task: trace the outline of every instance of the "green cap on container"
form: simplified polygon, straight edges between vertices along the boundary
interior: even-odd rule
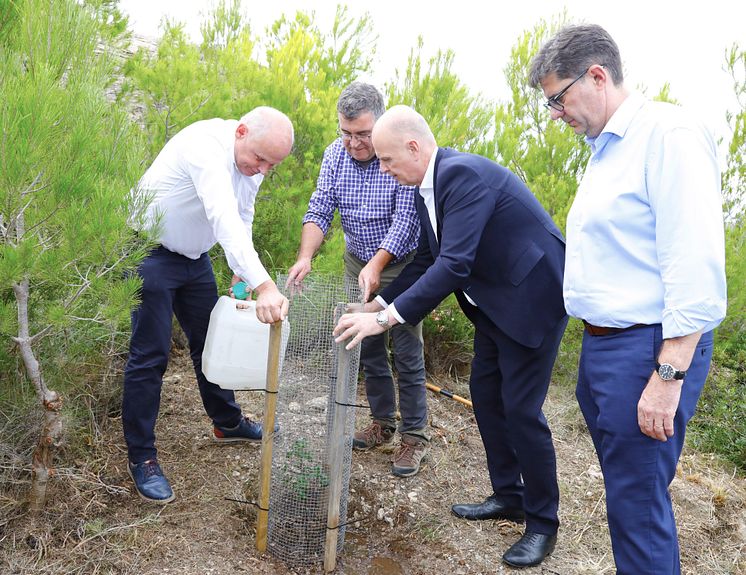
[[[248,297],[247,288],[247,284],[244,282],[238,282],[232,287],[235,298],[240,300],[244,300]]]

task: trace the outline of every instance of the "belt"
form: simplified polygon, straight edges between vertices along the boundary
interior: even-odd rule
[[[582,319],[586,331],[592,336],[604,336],[616,334],[632,329],[646,326],[646,324],[635,324],[624,328],[608,327],[595,326]]]

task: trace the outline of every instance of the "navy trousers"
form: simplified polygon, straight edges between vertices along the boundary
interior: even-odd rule
[[[643,390],[652,374],[662,341],[661,325],[636,328],[613,335],[599,336],[584,335],[576,395],[590,432],[604,476],[608,522],[618,575],[680,575],[679,550],[674,516],[668,487],[673,479],[684,442],[686,426],[693,414],[708,372],[712,351],[713,336],[711,331],[702,335],[683,385],[681,397],[674,421],[674,435],[665,442],[645,436],[638,427],[637,406]]]
[[[478,308],[470,308],[467,315],[475,324],[474,353],[470,383],[470,391],[477,423],[484,446],[492,488],[495,494],[507,503],[524,509],[526,516],[526,529],[543,534],[555,534],[559,525],[558,515],[559,495],[556,471],[556,458],[551,433],[542,409],[546,396],[555,359],[567,322],[566,317],[546,336],[541,346],[535,349],[524,347],[507,336]]]
[[[217,300],[217,289],[209,256],[205,253],[196,261],[170,251],[161,246],[152,251],[143,261],[137,271],[142,279],[141,305],[132,313],[132,332],[129,357],[125,370],[122,409],[123,430],[130,462],[137,463],[156,458],[155,437],[155,425],[160,405],[162,377],[167,367],[171,342],[172,318],[174,313],[188,339],[191,357],[205,411],[216,426],[230,428],[240,424],[241,411],[231,390],[224,390],[206,380],[201,369],[201,360],[211,311]]]

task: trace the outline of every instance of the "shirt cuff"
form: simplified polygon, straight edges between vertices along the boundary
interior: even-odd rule
[[[379,294],[378,296],[377,296],[373,299],[383,307],[383,309],[387,309],[389,305]]]
[[[252,291],[260,285],[271,279],[270,275],[263,268],[260,270],[256,270],[253,272],[238,270],[240,271],[234,271],[234,274],[240,277],[249,286]]]
[[[332,222],[313,214],[307,213],[304,217],[302,221],[302,225],[310,222],[315,224],[320,228],[324,235],[326,235]]]
[[[662,316],[662,335],[664,339],[687,336],[698,331],[705,333],[717,327],[726,316],[727,306],[725,299],[705,298],[701,301],[673,309],[664,309]]]
[[[390,241],[385,237],[378,247],[378,249],[382,249],[386,251],[393,256],[392,262],[400,259],[404,255],[403,251],[403,247],[401,243],[397,243],[393,241]]]
[[[392,315],[400,324],[405,324],[406,322],[397,311],[395,305],[392,303],[386,308]]]

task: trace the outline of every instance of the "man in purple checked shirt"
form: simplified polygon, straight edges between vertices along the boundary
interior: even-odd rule
[[[320,247],[333,219],[335,210],[339,210],[346,243],[344,258],[345,273],[359,282],[365,303],[393,281],[413,258],[419,235],[419,221],[414,205],[415,188],[401,185],[391,176],[382,173],[371,140],[372,127],[385,110],[382,95],[374,86],[354,81],[341,92],[337,106],[340,136],[325,150],[315,191],[310,198],[309,208],[304,218],[298,259],[288,272],[288,285],[299,285],[311,269],[312,258]],[[402,477],[415,476],[428,449],[427,414],[422,324],[403,324],[377,336],[366,338],[361,346],[361,358],[372,419],[369,426],[355,433],[353,447],[359,450],[379,448],[386,452],[392,450],[396,426],[396,395],[393,376],[388,358],[388,334],[394,341],[394,358],[398,379],[401,442],[393,457],[392,474]]]

